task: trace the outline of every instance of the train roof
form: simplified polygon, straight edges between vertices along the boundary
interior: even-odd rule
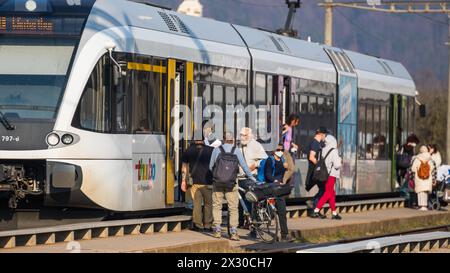
[[[116,28],[112,35],[119,36],[125,40],[131,37],[135,39],[134,48],[126,48],[137,52],[149,50],[164,57],[182,58],[195,62],[246,69],[250,69],[251,61],[248,51],[253,55],[253,70],[264,72],[317,80],[328,82],[336,82],[336,72],[332,61],[324,50],[325,46],[248,27],[236,25],[207,18],[192,17],[166,9],[125,0],[97,0],[89,17],[86,27],[87,32],[91,35],[101,31]],[[359,83],[362,88],[415,96],[415,86],[411,77],[402,64],[395,62],[346,50],[342,50],[350,59],[359,78]]]

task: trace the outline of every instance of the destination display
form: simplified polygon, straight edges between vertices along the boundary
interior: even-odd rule
[[[75,36],[79,36],[85,19],[80,17],[55,17],[33,16],[8,16],[0,15],[0,34],[31,35],[56,35]]]

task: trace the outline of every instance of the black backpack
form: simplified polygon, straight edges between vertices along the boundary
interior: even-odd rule
[[[226,152],[223,147],[224,146],[219,146],[220,152],[213,167],[213,182],[216,188],[230,191],[235,187],[236,183],[237,176],[239,172],[239,162],[238,158],[234,153],[236,147],[232,148],[231,152]]]
[[[407,169],[411,166],[412,156],[405,152],[402,153],[397,155],[397,159],[396,157],[397,163],[397,167],[400,169]]]
[[[327,181],[330,173],[328,172],[327,167],[325,161],[326,159],[329,155],[334,149],[333,147],[326,155],[323,159],[322,156],[314,168],[313,175],[313,180],[320,182],[324,182],[323,183]]]

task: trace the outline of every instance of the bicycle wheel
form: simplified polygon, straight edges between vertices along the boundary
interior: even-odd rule
[[[255,220],[253,224],[253,228],[254,228],[257,235],[261,240],[267,243],[272,243],[276,241],[279,227],[278,215],[270,211],[272,210],[268,208],[268,206],[257,207],[255,214]]]

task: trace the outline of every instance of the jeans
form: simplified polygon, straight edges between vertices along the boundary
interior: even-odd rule
[[[325,191],[325,187],[324,183],[317,183],[318,188],[319,190],[315,196],[313,198],[313,208],[316,208],[321,197],[324,195]]]
[[[276,198],[276,207],[280,225],[281,235],[283,237],[287,236],[289,233],[287,224],[286,207],[286,202],[284,198]]]
[[[241,202],[239,202],[239,208],[238,206],[239,212],[239,226],[243,226],[244,224],[244,209],[241,204]],[[248,201],[246,200],[244,192],[239,191],[239,193],[247,209],[250,214],[252,211],[252,204]],[[238,186],[244,189],[247,190],[247,184],[248,180],[238,180]]]

